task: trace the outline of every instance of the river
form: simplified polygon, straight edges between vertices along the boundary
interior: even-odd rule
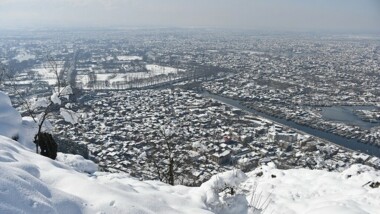
[[[322,109],[321,113],[324,119],[330,120],[333,121],[343,122],[347,124],[350,124],[358,126],[362,128],[363,129],[369,129],[375,127],[380,126],[380,124],[378,123],[372,123],[361,120],[354,112],[356,110],[373,110],[377,108],[374,106],[333,106],[331,107],[324,107],[320,108]]]
[[[298,124],[292,121],[288,121],[288,120],[275,117],[246,107],[242,105],[239,101],[217,95],[208,93],[209,92],[204,92],[201,94],[205,97],[208,97],[219,101],[245,111],[253,113],[260,116],[276,122],[290,127],[320,138],[334,143],[352,150],[359,151],[371,155],[375,156],[380,157],[380,148],[369,144],[362,143],[355,139],[348,139],[344,137],[331,133],[306,126]]]

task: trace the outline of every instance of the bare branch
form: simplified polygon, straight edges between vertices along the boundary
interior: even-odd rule
[[[44,67],[46,70],[54,72],[54,75],[55,73],[57,84],[56,82],[57,90],[60,91],[61,89],[61,84],[59,74],[58,68],[58,64],[54,58],[51,56],[49,55],[45,58],[47,58],[47,61],[48,65],[44,64]],[[55,90],[54,88],[53,90]]]
[[[36,117],[36,113],[35,112],[31,107],[29,101],[25,99],[25,97],[21,94],[19,90],[17,89],[16,84],[13,78],[6,72],[4,68],[3,67],[3,72],[2,72],[4,77],[8,80],[12,89],[15,94],[17,94],[18,98],[22,100],[21,104],[27,111],[30,117],[32,117],[33,121],[37,123]]]

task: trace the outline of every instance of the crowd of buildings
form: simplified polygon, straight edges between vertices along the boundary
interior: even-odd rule
[[[123,171],[144,179],[157,179],[156,169],[150,162],[151,154],[156,151],[156,146],[165,147],[166,137],[162,135],[162,130],[172,129],[180,139],[175,144],[174,154],[192,159],[178,168],[178,172],[188,173],[187,177],[192,179],[182,181],[188,185],[198,184],[218,172],[234,168],[239,168],[248,171],[268,162],[274,162],[279,168],[286,168],[307,167],[313,169],[341,170],[354,163],[363,163],[376,167],[380,167],[380,159],[372,156],[354,152],[274,123],[265,119],[242,111],[192,92],[178,88],[161,90],[137,90],[117,92],[101,92],[87,95],[87,99],[72,108],[82,117],[80,124],[74,127],[62,120],[57,120],[55,127],[59,130],[57,134],[77,142],[87,144],[93,159],[106,171]],[[158,163],[165,166],[165,160]]]

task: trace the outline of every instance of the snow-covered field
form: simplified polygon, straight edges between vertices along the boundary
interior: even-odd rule
[[[48,83],[50,85],[56,85],[57,81],[56,75],[53,69],[48,66],[46,66],[46,68],[43,66],[40,67],[31,69],[31,71],[35,72],[38,76],[40,81],[44,81]],[[26,73],[22,73],[15,76],[15,82],[18,84],[32,84],[36,81],[35,80],[31,80],[29,76],[28,77]],[[58,73],[60,73],[63,68],[63,63],[65,62],[58,61],[56,70],[57,68]],[[8,83],[12,83],[9,81],[5,82]]]
[[[99,73],[95,74],[96,76],[96,80],[100,82],[103,81],[108,81],[111,85],[115,83],[121,83],[119,84],[128,83],[132,83],[136,81],[137,80],[141,80],[153,77],[160,75],[176,74],[179,72],[184,72],[184,70],[171,67],[161,66],[159,65],[150,64],[146,65],[147,72],[139,72],[117,73]],[[89,83],[90,79],[88,75],[77,75],[76,81],[81,84],[85,89],[88,83]]]
[[[29,53],[25,51],[20,51],[17,56],[14,57],[14,59],[20,62],[32,59],[35,59],[35,55]]]
[[[49,85],[55,85],[57,83],[57,79],[55,73],[51,69],[47,68],[36,68],[31,70],[37,73],[37,74],[41,76],[41,81],[45,81],[48,82]],[[62,61],[61,63],[59,63],[57,68],[58,74],[63,69],[62,64],[63,66]]]
[[[142,60],[143,58],[139,56],[130,56],[124,55],[126,56],[117,56],[117,59],[120,61],[129,61],[138,60]]]
[[[72,214],[81,213],[133,213],[146,214],[161,213],[203,213],[238,214],[243,213],[326,214],[378,214],[380,209],[380,188],[371,188],[368,182],[380,182],[380,172],[364,165],[354,165],[342,173],[303,169],[280,170],[275,168],[273,164],[261,167],[252,172],[245,174],[239,170],[233,170],[215,175],[207,182],[198,187],[172,186],[156,181],[140,181],[123,173],[111,173],[97,172],[96,164],[79,156],[59,153],[56,161],[34,154],[32,139],[34,129],[32,120],[25,118],[21,121],[20,116],[10,105],[9,99],[4,93],[0,93],[0,213],[68,213]],[[232,197],[224,191],[225,187],[233,187],[235,193]],[[19,135],[19,142],[8,138],[14,134]],[[268,207],[262,212],[258,209]],[[257,209],[249,206],[255,205]],[[12,115],[13,119],[7,115]]]
[[[163,66],[153,64],[150,64],[146,65],[147,70],[155,74],[155,75],[166,74],[173,73],[177,73],[179,71],[183,71],[183,70],[171,67]]]

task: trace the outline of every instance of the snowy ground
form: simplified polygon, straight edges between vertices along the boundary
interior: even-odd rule
[[[179,71],[183,71],[183,70],[171,67],[157,65],[151,64],[147,64],[149,65],[146,65],[147,70],[155,74],[155,75],[166,74],[173,73],[177,73]]]
[[[56,161],[37,155],[11,139],[1,136],[0,138],[0,213],[120,213],[211,213],[202,199],[203,192],[197,192],[195,188],[180,186],[172,187],[157,181],[139,181],[125,174],[114,174],[97,172],[92,174],[82,173],[95,171],[96,166],[92,163],[77,156],[64,154],[59,154]]]
[[[44,81],[48,83],[50,85],[56,85],[57,81],[56,75],[55,75],[54,71],[48,68],[44,68],[43,67],[39,68],[35,68],[30,70],[33,71],[38,75],[39,75],[39,81]],[[17,84],[32,84],[36,81],[34,80],[27,80],[23,79],[25,80],[16,80]],[[58,72],[61,72],[62,68],[63,70],[62,64],[64,62],[57,62],[59,63],[57,68]],[[16,76],[16,79],[19,79],[25,75],[21,74],[20,76]]]
[[[120,61],[129,61],[138,60],[142,60],[143,58],[139,56],[131,56],[126,55],[122,56],[117,56],[117,59]]]
[[[122,173],[107,173],[97,172],[97,166],[92,162],[84,159],[80,156],[59,153],[56,161],[49,159],[34,153],[31,141],[33,134],[33,122],[25,117],[20,125],[19,116],[10,105],[8,97],[0,92],[0,213],[137,213],[141,214],[166,213],[203,213],[238,214],[242,213],[331,214],[378,214],[380,209],[380,188],[371,188],[367,182],[380,182],[380,172],[364,165],[354,165],[342,173],[303,169],[278,170],[271,164],[261,167],[250,173],[245,174],[238,170],[228,171],[214,176],[207,182],[198,187],[170,186],[157,181],[141,181]],[[22,143],[12,140],[7,130],[12,130],[12,135],[17,134]],[[232,187],[236,193],[233,197],[224,188]],[[248,205],[258,208],[266,208],[265,212],[259,212]],[[15,121],[7,117],[8,114],[16,117]]]
[[[49,85],[55,85],[57,81],[56,75],[55,75],[54,71],[48,68],[36,68],[31,70],[34,71],[39,75],[41,76],[41,81],[45,81],[48,82]],[[63,68],[63,62],[58,62],[58,66],[57,68],[59,74]]]
[[[0,91],[0,135],[6,136],[11,138],[18,137],[19,128],[21,125],[22,120],[20,114],[12,107],[11,102],[8,96],[4,93]]]
[[[17,56],[13,57],[15,58],[12,58],[20,62],[32,59],[35,59],[35,55],[29,53],[25,51],[20,51]]]
[[[380,172],[370,167],[362,165],[354,165],[342,172],[330,172],[319,170],[297,169],[283,170],[279,170],[269,166],[265,166],[247,174],[248,178],[240,187],[249,193],[247,198],[249,202],[257,207],[261,207],[265,206],[264,201],[270,194],[270,202],[265,213],[288,214],[375,214],[380,213],[380,188],[371,188],[367,182],[380,182]],[[256,189],[253,198],[261,197],[261,202],[257,203],[251,202],[253,188]]]
[[[160,75],[176,74],[179,72],[184,72],[184,70],[171,67],[162,66],[153,64],[150,64],[146,65],[147,72],[139,72],[117,73],[99,73],[95,74],[96,76],[96,80],[100,82],[104,81],[108,81],[111,85],[110,88],[115,83],[132,83],[136,81],[137,80],[141,80],[153,77]],[[90,79],[88,75],[77,75],[76,80],[79,84],[83,86],[83,88],[87,88],[87,84],[89,83]],[[168,80],[164,80],[162,81],[166,81]]]

